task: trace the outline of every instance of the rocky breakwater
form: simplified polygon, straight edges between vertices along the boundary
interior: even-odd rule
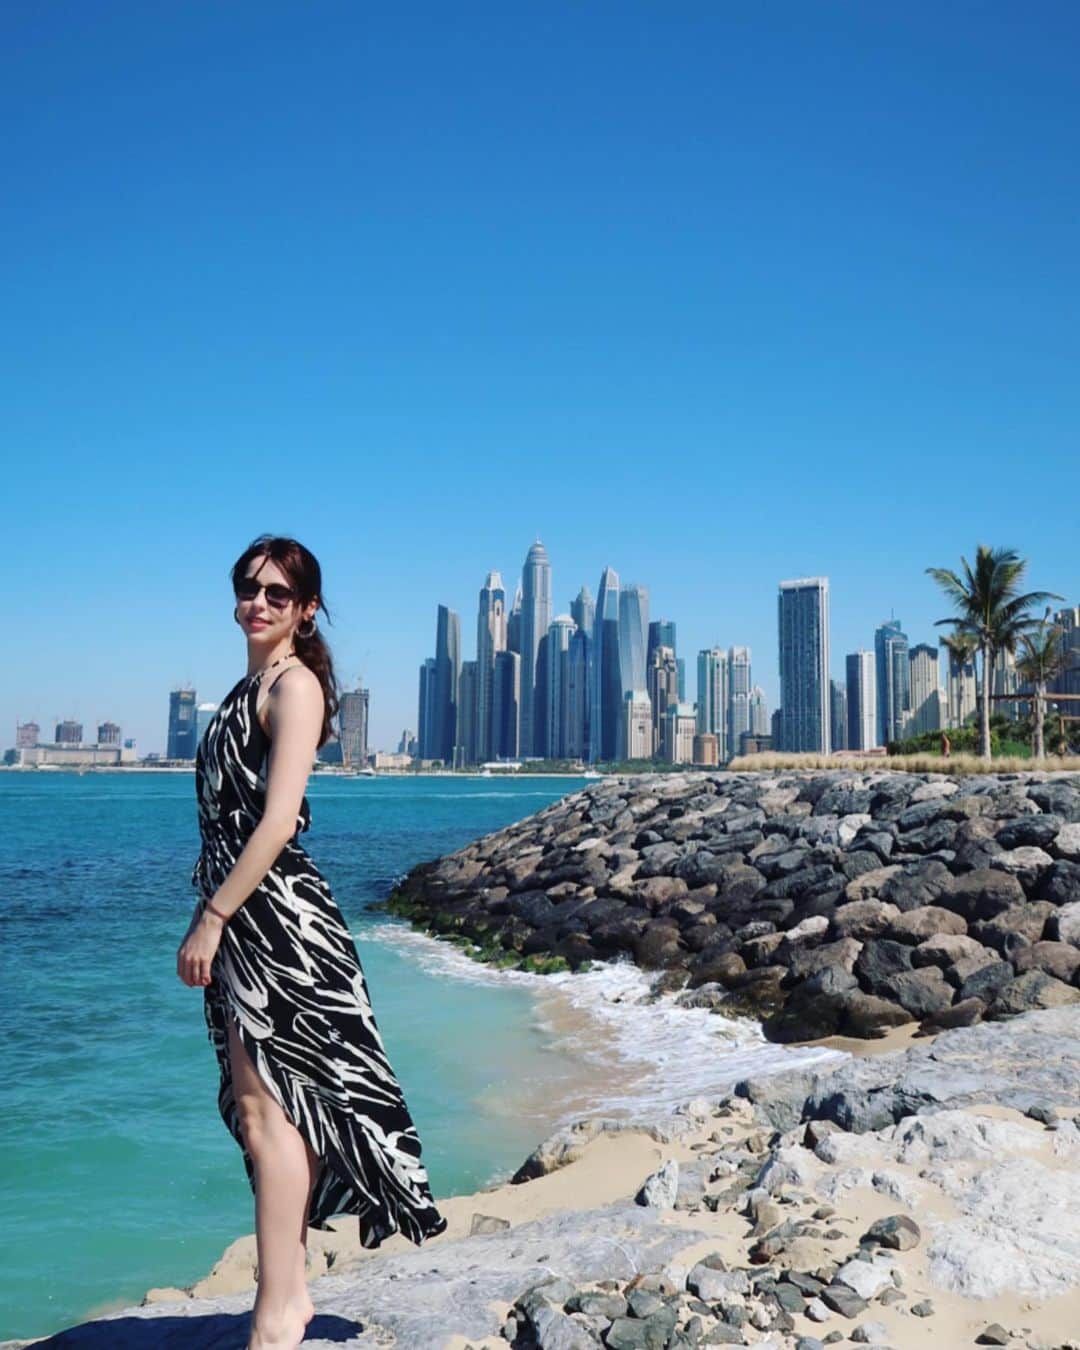
[[[612,778],[569,795],[536,814],[407,873],[385,905],[431,933],[452,937],[480,959],[541,969],[624,959],[656,971],[655,992],[676,992],[679,1001],[757,1017],[776,1041],[810,1040],[835,1034],[872,1038],[910,1021],[932,1031],[1080,1001],[1080,774],[919,775],[882,773],[664,774]]]

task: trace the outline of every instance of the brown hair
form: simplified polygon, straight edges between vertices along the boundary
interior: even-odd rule
[[[231,579],[234,585],[246,576],[248,566],[255,557],[268,557],[288,576],[298,593],[298,603],[301,609],[318,597],[317,609],[322,609],[330,623],[330,615],[323,598],[321,568],[315,556],[295,539],[264,533],[252,541],[232,566]],[[311,635],[306,638],[297,630],[294,641],[296,654],[318,677],[324,693],[324,722],[317,749],[326,744],[332,733],[332,721],[339,709],[338,688],[330,650],[317,626]]]

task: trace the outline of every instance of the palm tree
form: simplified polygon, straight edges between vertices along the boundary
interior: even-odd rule
[[[955,634],[973,641],[980,655],[981,677],[977,674],[977,686],[979,690],[980,755],[988,761],[991,757],[989,709],[995,658],[1000,651],[1014,652],[1020,637],[1034,625],[1029,613],[1032,608],[1063,597],[1047,592],[1020,593],[1019,589],[1028,564],[1013,549],[994,549],[978,544],[974,568],[962,557],[962,575],[951,569],[932,567],[926,569],[952,601],[958,612],[956,616],[935,621],[937,626],[950,626]]]
[[[1037,760],[1045,758],[1044,735],[1047,686],[1065,666],[1066,654],[1061,642],[1064,631],[1061,626],[1049,623],[1049,610],[1043,620],[1019,638],[1023,655],[1017,662],[1017,672],[1026,683],[1032,685],[1034,692],[1033,721],[1033,754]]]

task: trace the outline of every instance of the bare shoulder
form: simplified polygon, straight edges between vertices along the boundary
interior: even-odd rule
[[[321,682],[315,672],[305,665],[299,663],[283,671],[274,682],[262,701],[257,714],[264,729],[271,735],[273,726],[283,713],[321,719],[325,708],[325,698]]]

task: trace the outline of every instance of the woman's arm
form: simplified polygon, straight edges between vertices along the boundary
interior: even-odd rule
[[[263,814],[222,885],[210,899],[223,918],[207,907],[193,924],[178,953],[177,966],[180,977],[187,984],[209,984],[209,970],[225,924],[256,890],[296,829],[297,818],[316,753],[324,716],[324,695],[317,675],[302,665],[284,672],[276,681],[266,701],[272,743],[268,755],[266,800]]]

